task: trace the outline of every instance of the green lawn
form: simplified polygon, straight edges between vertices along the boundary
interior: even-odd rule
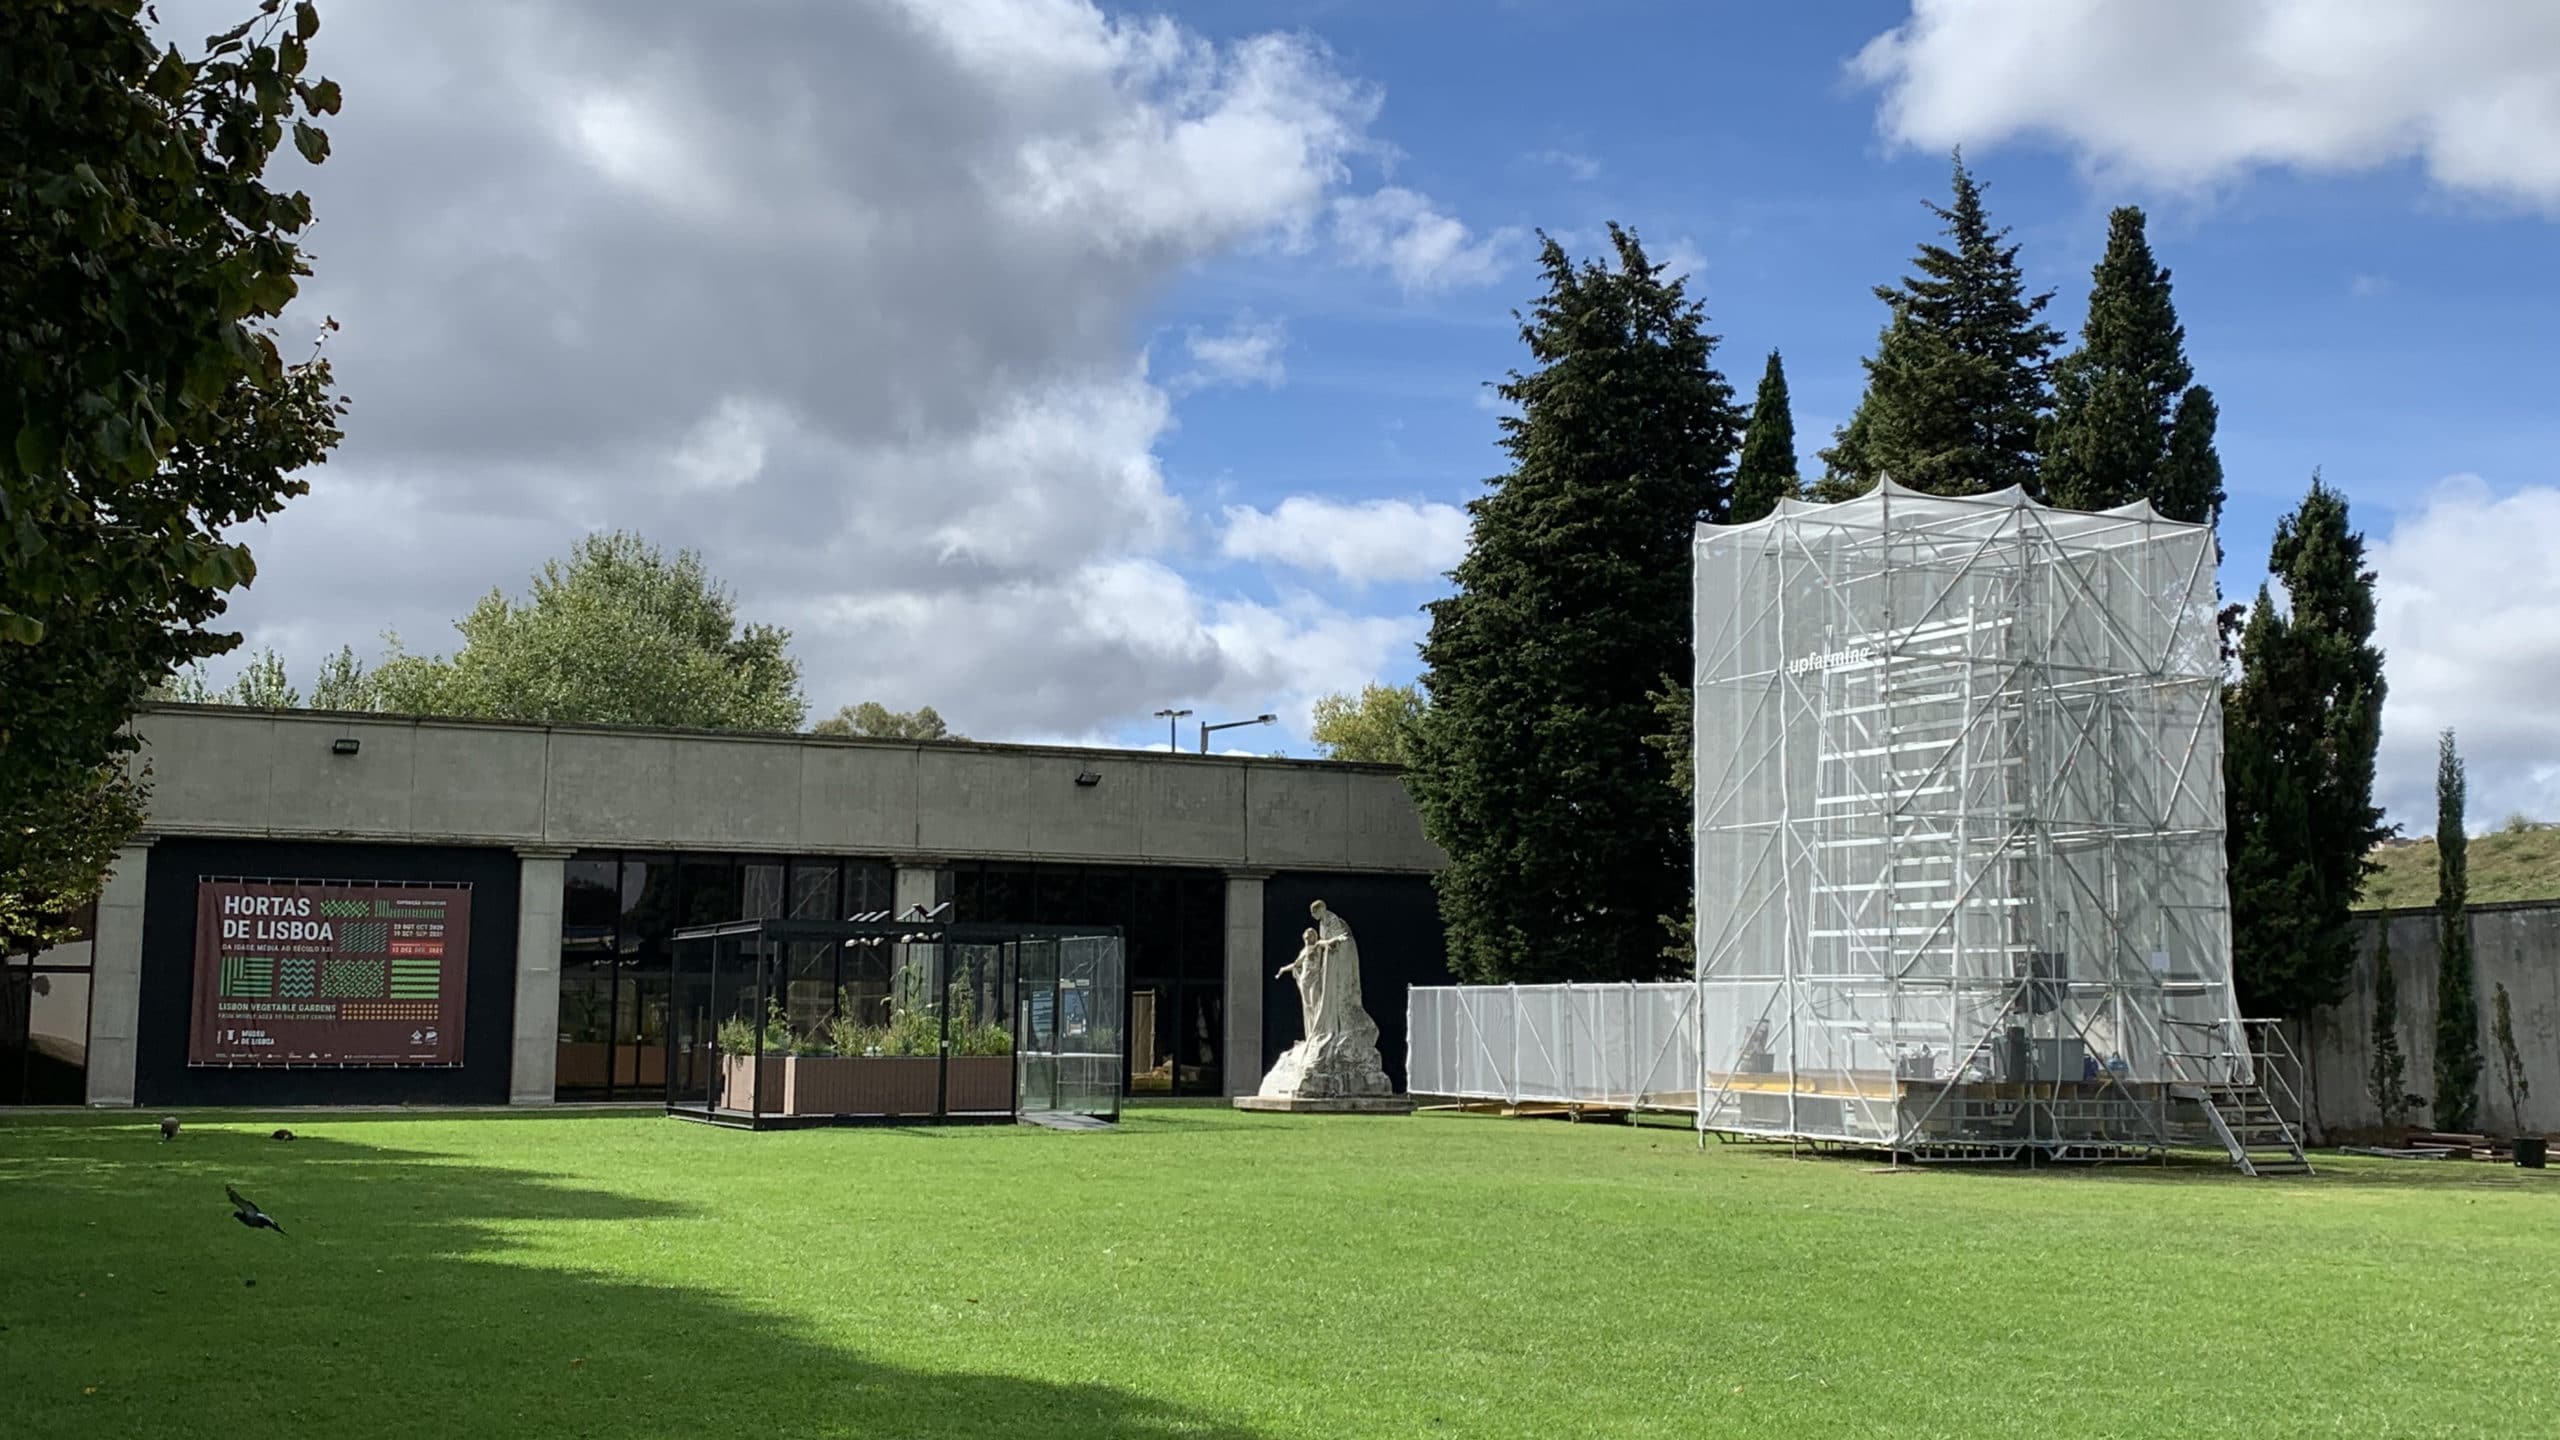
[[[915,1129],[738,1134],[652,1117],[288,1118],[304,1139],[268,1141],[273,1121],[195,1119],[165,1147],[144,1117],[21,1117],[0,1129],[0,1434],[13,1436],[684,1436],[1283,1436],[2472,1435],[2549,1433],[2560,1320],[2560,1176],[2450,1163],[2335,1162],[2319,1179],[2250,1182],[2213,1169],[1879,1173],[1866,1163],[1697,1145],[1686,1131],[1435,1116],[1330,1120],[1169,1109],[1136,1112],[1120,1133]],[[253,1233],[228,1219],[225,1181],[264,1204],[292,1234]]]

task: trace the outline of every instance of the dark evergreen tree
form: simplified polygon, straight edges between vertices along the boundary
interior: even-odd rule
[[[2378,933],[2375,962],[2374,1007],[2370,1028],[2368,1090],[2384,1127],[2399,1128],[2406,1114],[2410,1098],[2407,1092],[2406,1057],[2399,1040],[2399,1020],[2396,979],[2391,958],[2389,917],[2383,916],[2375,924]]]
[[[2039,430],[2049,402],[2050,356],[2063,337],[2038,319],[2052,293],[2028,294],[2008,231],[1990,226],[1978,185],[1957,155],[1954,161],[1952,204],[1929,207],[1942,223],[1949,244],[1923,244],[1915,260],[1916,274],[1875,291],[1892,312],[1875,354],[1866,361],[1869,389],[1849,422],[1836,433],[1815,498],[1838,499],[1864,492],[1882,476],[1929,493],[1961,495],[2036,484]]]
[[[2145,499],[2171,518],[2211,523],[2218,517],[2222,496],[2220,467],[2213,443],[2216,414],[2209,390],[2195,386],[2172,296],[2169,271],[2157,263],[2147,242],[2143,211],[2123,206],[2112,213],[2107,247],[2095,269],[2081,346],[2053,367],[2053,411],[2041,431],[2043,498],[2055,505],[2087,510],[2105,509]]]
[[[2279,524],[2268,567],[2291,601],[2280,613],[2263,587],[2239,641],[2240,679],[2225,693],[2226,809],[2235,974],[2243,1006],[2252,1014],[2300,1018],[2341,998],[2354,971],[2355,958],[2350,909],[2372,865],[2370,850],[2389,833],[2371,796],[2384,684],[2374,632],[2373,573],[2364,567],[2363,539],[2350,528],[2347,501],[2316,478],[2303,504]]]
[[[1744,435],[1733,484],[1729,520],[1738,523],[1762,519],[1775,511],[1780,500],[1800,498],[1802,491],[1788,389],[1779,351],[1770,352]]]
[[[1697,522],[1725,518],[1739,418],[1698,305],[1644,253],[1634,233],[1611,226],[1616,265],[1578,264],[1550,239],[1540,256],[1547,289],[1521,327],[1535,367],[1499,387],[1518,412],[1500,421],[1512,468],[1471,504],[1474,532],[1450,596],[1433,604],[1424,655],[1429,703],[1415,732],[1410,783],[1430,834],[1451,859],[1437,881],[1453,967],[1472,981],[1651,979],[1666,972],[1666,928],[1686,904],[1690,866],[1686,806],[1674,786],[1672,758],[1650,741],[1666,728],[1654,697],[1686,686],[1690,672],[1690,547]]]
[[[2439,883],[2437,910],[2439,961],[2434,1046],[2434,1120],[2439,1130],[2469,1132],[2477,1125],[2483,1060],[2467,896],[2466,776],[2452,729],[2441,733],[2437,782]]]

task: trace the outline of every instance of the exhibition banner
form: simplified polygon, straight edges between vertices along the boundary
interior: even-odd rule
[[[471,889],[459,884],[207,878],[198,887],[195,997],[189,1059],[195,1065],[359,1065],[456,1066],[460,1065]]]

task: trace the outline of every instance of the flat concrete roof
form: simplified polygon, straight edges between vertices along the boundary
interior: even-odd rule
[[[220,706],[168,705],[147,708],[134,723],[153,773],[150,834],[537,848],[639,848],[1198,865],[1250,870],[1293,869],[1420,873],[1442,868],[1446,858],[1426,839],[1397,767],[1331,761],[1031,745],[528,723]],[[333,753],[340,738],[357,740],[356,754]]]

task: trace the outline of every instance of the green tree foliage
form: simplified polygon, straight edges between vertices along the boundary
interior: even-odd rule
[[[450,659],[403,654],[397,646],[372,675],[376,705],[386,711],[548,723],[592,723],[777,731],[799,730],[806,712],[796,663],[787,654],[788,632],[766,625],[739,626],[733,601],[690,550],[669,556],[632,534],[616,532],[585,537],[566,561],[547,561],[526,599],[514,602],[494,591],[456,625],[465,642]]]
[[[1662,975],[1667,921],[1688,897],[1688,823],[1667,756],[1647,741],[1662,729],[1654,694],[1685,684],[1690,670],[1689,552],[1696,523],[1724,517],[1739,419],[1699,306],[1645,254],[1633,232],[1611,226],[1616,264],[1575,263],[1552,239],[1541,250],[1547,290],[1521,325],[1535,367],[1498,387],[1517,410],[1500,421],[1512,468],[1470,505],[1475,528],[1452,595],[1432,604],[1423,683],[1428,702],[1415,736],[1409,781],[1429,832],[1451,857],[1438,883],[1453,965],[1470,980],[1625,979]]]
[[[2227,835],[2236,978],[2243,1006],[2252,1014],[2301,1018],[2342,998],[2355,967],[2350,908],[2373,865],[2369,853],[2389,832],[2371,795],[2385,689],[2381,654],[2374,644],[2374,573],[2364,566],[2364,539],[2351,529],[2347,500],[2315,478],[2308,496],[2278,527],[2268,568],[2291,602],[2281,611],[2263,586],[2240,636],[2240,678],[2225,693]]]
[[[912,712],[895,712],[874,701],[866,701],[852,706],[841,707],[837,714],[821,721],[811,728],[813,734],[842,737],[865,737],[921,741],[962,740],[966,738],[951,732],[942,717],[929,705]]]
[[[1802,491],[1788,389],[1779,351],[1771,350],[1744,433],[1733,483],[1729,522],[1743,523],[1763,518],[1774,512],[1781,500],[1801,498]]]
[[[2437,841],[2439,868],[2437,911],[2439,960],[2434,1055],[2434,1120],[2440,1130],[2469,1132],[2477,1125],[2483,1060],[2480,1044],[2480,1021],[2468,903],[2466,810],[2467,781],[2452,729],[2442,732],[2439,743]]]
[[[1950,206],[1928,205],[1942,223],[1949,244],[1922,244],[1914,263],[1918,273],[1875,292],[1892,312],[1875,354],[1866,360],[1869,387],[1857,410],[1822,456],[1827,469],[1814,498],[1836,500],[1863,493],[1884,477],[1928,493],[1965,496],[2016,486],[2036,489],[2039,429],[2047,406],[2051,353],[2063,337],[2037,318],[2051,300],[2051,292],[2029,295],[2007,230],[1992,228],[1982,202],[1982,189],[1956,155]]]
[[[2521,1135],[2527,1132],[2522,1105],[2530,1096],[2530,1085],[2514,1034],[2510,996],[2502,982],[2494,986],[2492,1033],[2498,1052],[2501,1079],[2509,1102],[2512,1133]]]
[[[48,788],[39,799],[0,809],[0,955],[29,955],[71,938],[73,915],[98,895],[119,849],[142,828],[148,791],[147,774],[138,778],[116,763],[91,769],[75,786]]]
[[[244,668],[231,685],[213,699],[216,703],[259,709],[285,710],[302,708],[302,696],[289,681],[283,660],[270,648],[265,649]]]
[[[312,120],[339,110],[338,86],[305,77],[317,10],[268,0],[250,20],[210,38],[198,59],[156,46],[142,0],[69,0],[7,6],[0,44],[0,697],[0,811],[71,804],[109,757],[134,744],[122,727],[152,684],[195,659],[229,650],[240,638],[204,628],[255,571],[246,547],[223,537],[231,526],[276,512],[338,441],[341,408],[322,360],[284,361],[272,326],[308,272],[296,238],[312,219],[306,196],[269,187],[263,172],[287,138],[307,162],[325,160],[329,141]]]
[[[2095,267],[2081,346],[2053,367],[2053,410],[2042,430],[2041,480],[2045,500],[2061,507],[2098,511],[2145,499],[2170,518],[2210,523],[2218,519],[2223,490],[2220,463],[2213,446],[2216,414],[2209,390],[2195,385],[2173,301],[2169,270],[2157,263],[2147,240],[2144,213],[2134,206],[2113,211],[2106,250]]]
[[[1312,709],[1311,738],[1325,749],[1326,759],[1398,765],[1412,764],[1413,732],[1421,721],[1426,704],[1419,686],[1371,684],[1364,686],[1357,698],[1337,693],[1318,698]]]
[[[2376,978],[2374,985],[2374,1008],[2370,1027],[2368,1090],[2384,1126],[2397,1129],[2404,1122],[2411,1098],[2407,1091],[2406,1059],[2399,1037],[2399,1011],[2396,980],[2390,953],[2390,924],[2387,916],[2377,924]]]
[[[376,709],[373,678],[351,648],[343,646],[337,654],[324,661],[311,693],[308,707],[319,710],[346,711],[367,711]]]

